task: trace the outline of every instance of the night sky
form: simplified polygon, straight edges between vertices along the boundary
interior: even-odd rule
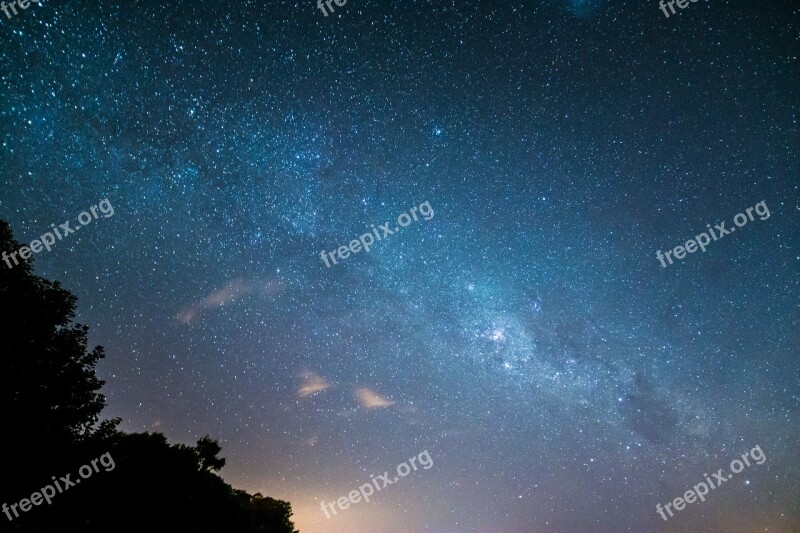
[[[98,368],[108,403],[104,417],[121,417],[124,431],[161,431],[173,442],[192,443],[207,433],[219,440],[228,463],[220,475],[233,486],[291,502],[301,532],[437,532],[800,531],[800,174],[798,108],[800,101],[800,7],[796,2],[701,0],[666,18],[655,1],[349,0],[326,17],[313,1],[83,1],[45,0],[9,19],[0,12],[0,212],[23,244],[107,198],[115,209],[33,257],[37,274],[60,281],[79,298],[79,319],[108,354]],[[766,457],[665,522],[655,510],[757,445]],[[320,508],[426,449],[433,464],[328,519]],[[434,214],[327,268],[319,253],[334,250],[427,201]],[[722,221],[737,230],[663,269],[657,257]],[[771,215],[736,228],[732,218],[763,200]]]

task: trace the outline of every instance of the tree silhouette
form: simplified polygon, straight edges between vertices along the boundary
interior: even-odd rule
[[[87,352],[88,327],[74,324],[76,298],[58,284],[32,274],[31,259],[11,268],[0,262],[0,303],[4,309],[0,337],[0,408],[5,417],[4,426],[13,429],[12,437],[6,440],[6,455],[14,459],[3,474],[4,480],[0,493],[5,499],[15,487],[30,487],[26,481],[59,465],[64,457],[69,457],[80,443],[110,435],[119,421],[107,421],[97,424],[106,399],[99,391],[103,384],[95,375],[95,364],[105,356],[101,347]],[[6,222],[0,220],[0,250],[6,252],[17,251],[21,245],[14,240]]]
[[[225,466],[225,459],[216,456],[221,452],[221,448],[218,443],[210,438],[211,437],[207,435],[199,440],[195,449],[198,456],[199,465],[201,470],[218,471]]]
[[[216,474],[225,464],[219,444],[208,436],[199,439],[196,446],[170,445],[162,434],[126,434],[116,430],[119,420],[99,420],[106,401],[100,390],[104,383],[95,376],[95,365],[105,356],[102,348],[87,349],[88,327],[73,323],[77,298],[58,284],[33,275],[31,259],[11,267],[0,261],[0,306],[3,310],[0,333],[0,408],[5,416],[5,463],[0,486],[0,503],[15,504],[51,482],[52,477],[77,472],[79,467],[108,452],[115,466],[93,473],[92,480],[58,494],[49,505],[42,504],[8,523],[6,516],[0,513],[0,530],[45,533],[132,531],[164,530],[168,531],[296,533],[291,520],[291,504],[234,489]],[[6,222],[0,220],[0,251],[9,253],[20,249]]]

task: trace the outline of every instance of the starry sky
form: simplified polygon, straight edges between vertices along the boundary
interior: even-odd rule
[[[326,18],[313,1],[45,1],[0,24],[0,213],[24,244],[107,197],[115,210],[34,257],[37,274],[60,281],[79,297],[79,317],[108,355],[98,368],[108,402],[105,417],[122,417],[125,431],[161,431],[173,442],[193,443],[207,433],[219,440],[228,463],[220,475],[236,487],[290,501],[301,532],[800,531],[800,310],[799,7],[791,1],[702,0],[666,19],[655,0],[634,2],[605,0],[473,0],[349,0]],[[665,523],[655,510],[758,444],[767,457]],[[771,214],[662,269],[655,251],[670,249],[763,200]],[[427,449],[434,463],[327,520],[320,507]],[[424,202],[435,212],[328,269],[319,257]]]

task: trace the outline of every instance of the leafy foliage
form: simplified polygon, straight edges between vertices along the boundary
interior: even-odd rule
[[[225,464],[219,444],[206,435],[194,446],[170,445],[163,434],[126,434],[116,430],[120,420],[99,420],[106,401],[94,368],[105,355],[101,346],[88,350],[88,327],[73,323],[77,298],[58,284],[33,275],[31,259],[11,268],[0,262],[0,324],[0,407],[4,416],[6,461],[0,492],[0,502],[15,503],[52,482],[52,476],[76,475],[79,467],[108,452],[115,462],[107,471],[102,467],[89,481],[57,495],[49,506],[44,503],[8,523],[5,515],[0,514],[1,529],[22,532],[71,532],[148,531],[153,529],[166,531],[295,533],[289,503],[234,489],[216,474]],[[7,223],[0,221],[0,251],[13,252],[22,246],[14,240]]]

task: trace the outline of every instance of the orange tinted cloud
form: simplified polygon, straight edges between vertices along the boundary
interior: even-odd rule
[[[179,314],[177,318],[183,324],[189,324],[199,317],[207,310],[225,306],[231,304],[248,296],[254,293],[260,293],[267,296],[271,296],[280,293],[283,287],[279,281],[273,279],[256,282],[247,281],[241,278],[236,278],[229,282],[222,288],[213,292],[205,298],[199,303],[184,308]]]
[[[370,409],[392,406],[394,402],[382,396],[368,388],[358,388],[356,392],[359,402],[363,408]]]
[[[330,384],[323,378],[311,372],[304,372],[302,376],[304,380],[297,392],[300,397],[306,397],[325,390],[330,387]]]

